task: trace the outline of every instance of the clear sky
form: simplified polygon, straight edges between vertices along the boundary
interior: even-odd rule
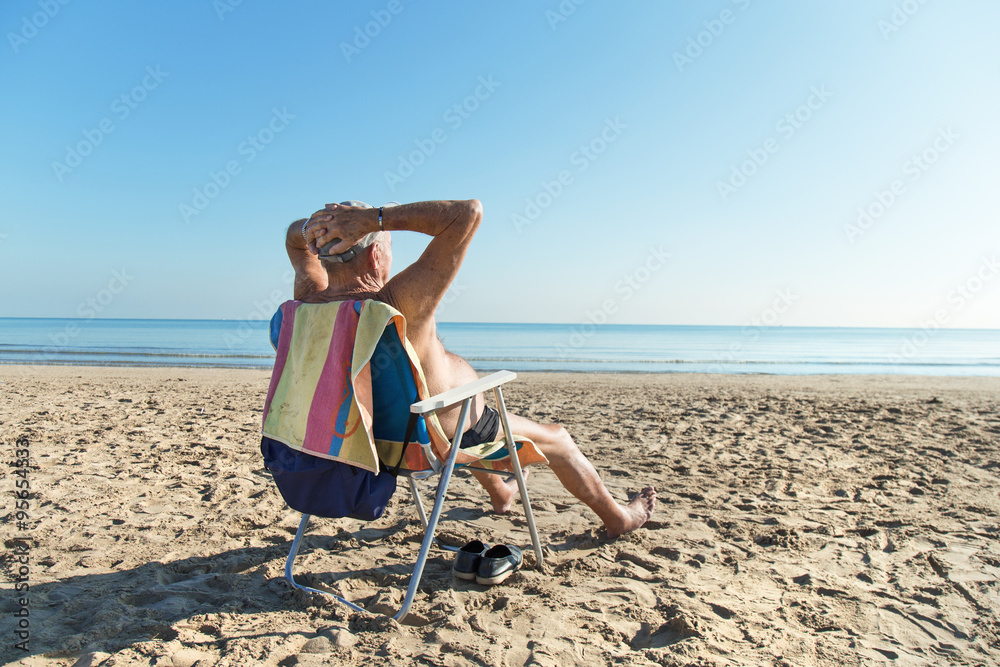
[[[919,327],[933,320],[944,326],[1000,328],[1000,127],[1000,4],[988,0],[612,2],[572,0],[523,3],[376,1],[353,2],[5,0],[0,6],[0,148],[0,317],[261,318],[291,293],[282,235],[289,222],[331,202],[479,198],[487,215],[440,318],[446,321],[579,322]],[[394,234],[396,269],[416,258],[427,238]]]

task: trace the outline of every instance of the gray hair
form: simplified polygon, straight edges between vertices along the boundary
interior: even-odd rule
[[[368,234],[361,239],[357,244],[344,253],[337,255],[330,255],[326,256],[320,255],[319,259],[324,268],[329,268],[336,265],[350,262],[356,258],[360,254],[359,250],[364,250],[376,243],[381,243],[383,240],[383,231],[377,231]],[[334,245],[334,241],[323,248],[327,249]],[[356,254],[350,254],[353,250]]]

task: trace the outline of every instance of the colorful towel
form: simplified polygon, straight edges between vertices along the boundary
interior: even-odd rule
[[[431,467],[419,443],[428,443],[439,460],[445,460],[452,445],[434,415],[420,421],[404,457],[402,447],[410,403],[429,396],[420,363],[405,334],[405,320],[401,313],[385,303],[371,300],[307,304],[295,300],[282,303],[271,322],[271,340],[277,352],[263,415],[263,434],[297,450],[378,472],[381,463],[415,471]],[[511,470],[503,440],[459,451],[457,465],[473,464],[499,470]],[[531,440],[515,437],[522,465],[547,461]]]

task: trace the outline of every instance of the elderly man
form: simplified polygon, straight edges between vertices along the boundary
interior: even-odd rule
[[[479,200],[460,201],[429,201],[376,209],[360,202],[330,204],[307,219],[291,223],[286,236],[286,248],[295,272],[294,298],[311,304],[349,299],[372,299],[384,302],[399,310],[407,321],[407,336],[421,362],[430,392],[440,393],[479,377],[467,361],[445,349],[436,334],[435,311],[457,273],[484,214]],[[549,460],[549,465],[564,487],[599,515],[611,539],[634,530],[646,522],[654,510],[656,495],[651,487],[644,488],[625,505],[619,505],[609,493],[598,474],[564,428],[556,424],[542,425],[512,414],[509,421],[513,432],[532,439]],[[390,230],[417,232],[431,237],[420,259],[390,279],[392,256]],[[496,414],[479,395],[475,401],[469,423],[475,424],[463,435],[463,443],[475,444],[494,440],[500,428]],[[509,511],[517,490],[514,480],[503,481],[489,474],[475,473],[488,493],[496,513]],[[438,413],[443,430],[451,437],[455,432],[459,415],[456,408]]]

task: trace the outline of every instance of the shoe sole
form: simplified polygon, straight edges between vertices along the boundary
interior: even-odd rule
[[[511,576],[517,570],[510,570],[493,577],[487,578],[481,577],[477,575],[475,577],[476,582],[481,585],[495,585],[501,583]]]
[[[460,579],[465,580],[475,580],[477,576],[475,572],[461,572],[453,569],[453,576]]]

